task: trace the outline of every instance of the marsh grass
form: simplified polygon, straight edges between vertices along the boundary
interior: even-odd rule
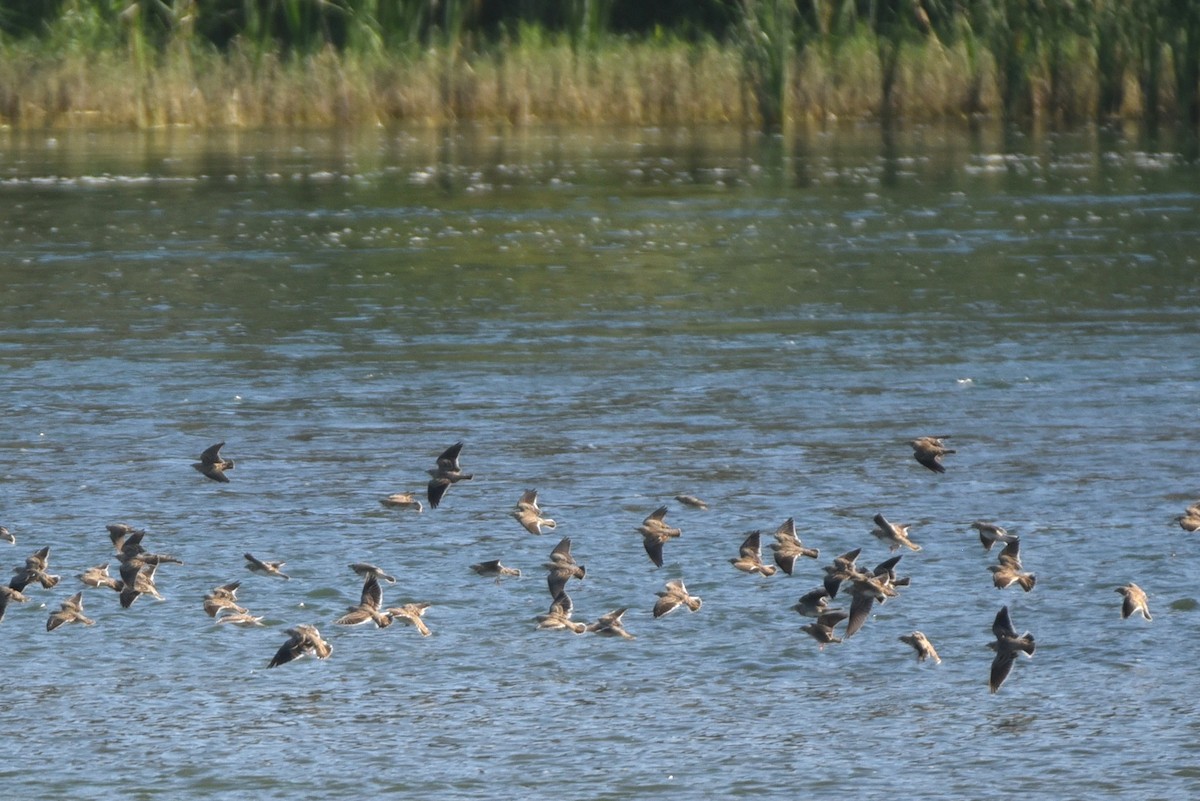
[[[1065,25],[1017,30],[1011,17],[960,18],[942,35],[895,37],[896,49],[881,48],[876,31],[861,23],[829,36],[789,39],[781,32],[794,23],[771,16],[780,6],[759,0],[765,24],[726,43],[701,36],[688,41],[664,32],[640,39],[604,33],[593,16],[580,28],[553,33],[533,24],[504,30],[497,38],[474,38],[469,32],[471,3],[460,0],[437,6],[439,17],[421,16],[427,33],[384,38],[379,21],[367,14],[353,18],[346,45],[283,50],[261,37],[239,36],[220,50],[191,30],[186,2],[172,4],[179,14],[164,37],[131,10],[96,12],[97,4],[75,3],[42,37],[0,41],[0,127],[180,127],[237,128],[408,125],[439,126],[458,121],[513,125],[558,124],[662,125],[728,123],[776,128],[786,122],[876,118],[888,111],[911,120],[989,114],[1005,120],[1042,118],[1049,122],[1170,112],[1198,67],[1186,47],[1200,48],[1200,33],[1176,33],[1176,44],[1154,39],[1153,19],[1116,40],[1116,20],[1107,19],[1106,40],[1096,41],[1088,30]],[[1100,62],[1121,73],[1098,78]],[[1195,92],[1185,113],[1196,114]]]

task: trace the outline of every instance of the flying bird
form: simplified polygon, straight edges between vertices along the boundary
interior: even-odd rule
[[[848,617],[848,613],[840,609],[832,609],[821,614],[815,622],[802,626],[801,630],[806,632],[817,641],[820,651],[826,644],[843,642],[842,638],[835,635],[834,630],[835,626]]]
[[[989,681],[990,692],[995,693],[1008,677],[1018,653],[1022,652],[1031,657],[1036,649],[1033,635],[1028,632],[1018,636],[1010,618],[1008,607],[1004,606],[997,614],[992,627],[996,640],[987,645],[996,653],[991,666]]]
[[[801,596],[796,604],[790,607],[802,616],[817,618],[829,610],[828,603],[829,593],[824,586],[813,589]]]
[[[499,559],[496,559],[470,565],[470,569],[479,575],[487,577],[517,576],[521,576],[521,570],[514,568],[510,568],[502,565]]]
[[[148,595],[159,601],[165,600],[158,590],[154,578],[158,563],[146,563],[136,557],[122,562],[119,570],[121,578],[120,605],[124,608],[128,608],[142,595]]]
[[[1148,601],[1146,593],[1135,583],[1130,583],[1114,590],[1123,596],[1121,615],[1122,619],[1126,619],[1135,614],[1139,613],[1148,621],[1152,620],[1148,607]]]
[[[554,599],[547,614],[537,616],[538,629],[557,630],[567,630],[577,634],[583,633],[587,628],[587,624],[571,620],[573,604],[567,592],[560,592],[558,596]]]
[[[236,593],[240,585],[240,581],[234,581],[214,588],[204,596],[203,609],[210,617],[216,617],[221,611],[243,614],[248,611],[237,603]]]
[[[48,574],[50,547],[45,546],[27,557],[24,566],[13,569],[13,576],[8,586],[19,593],[24,591],[30,584],[36,582],[46,589],[51,589],[59,583],[60,576]]]
[[[792,575],[796,560],[802,557],[819,558],[819,549],[805,547],[796,533],[794,518],[790,516],[774,533],[776,542],[770,546],[774,553],[774,561],[787,575]]]
[[[247,551],[243,556],[247,562],[246,569],[252,572],[269,576],[273,576],[288,580],[289,576],[281,572],[281,568],[287,563],[283,561],[267,561],[261,560]]]
[[[1016,583],[1026,592],[1032,591],[1036,583],[1036,575],[1023,570],[1019,554],[1020,548],[1020,538],[1012,538],[1005,546],[998,556],[998,564],[989,566],[989,570],[993,575],[994,586],[998,589],[1004,589]]]
[[[422,513],[424,508],[420,500],[415,497],[413,493],[409,492],[404,492],[400,493],[393,493],[380,500],[381,505],[390,508],[396,508],[413,509],[418,513]]]
[[[763,576],[770,576],[775,574],[777,570],[776,566],[763,564],[761,557],[761,536],[760,531],[756,530],[748,534],[739,549],[739,556],[729,560],[734,567],[744,572],[751,573],[757,573]]]
[[[1003,527],[992,523],[980,520],[976,520],[970,524],[971,528],[975,529],[978,533],[980,541],[985,550],[990,551],[994,543],[1007,544],[1013,540],[1014,536],[1009,534]]]
[[[430,636],[431,632],[422,619],[425,611],[430,607],[430,603],[410,603],[397,607],[390,607],[386,611],[389,616],[404,623],[414,626],[422,636]]]
[[[530,534],[541,535],[543,528],[556,529],[556,522],[552,519],[543,517],[537,501],[537,490],[527,490],[522,495],[511,514]]]
[[[463,447],[464,443],[460,441],[449,447],[438,457],[436,467],[426,471],[432,476],[427,489],[427,497],[431,508],[437,508],[450,486],[460,481],[473,479],[473,474],[463,473],[459,463],[459,455]]]
[[[830,598],[835,598],[843,582],[848,580],[852,577],[864,573],[856,566],[856,560],[861,552],[861,546],[834,558],[832,563],[824,567],[825,576],[823,580],[824,588]]]
[[[547,582],[549,591],[552,598],[557,598],[564,590],[568,580],[572,578],[583,579],[586,574],[586,568],[575,561],[571,553],[571,539],[565,536],[551,552],[549,559],[545,566],[548,570]]]
[[[229,479],[224,472],[234,468],[234,460],[220,458],[219,452],[225,443],[220,442],[204,450],[200,457],[200,461],[191,466],[211,480],[223,483],[228,483]]]
[[[884,602],[887,598],[896,596],[896,591],[874,575],[859,574],[851,578],[851,604],[849,612],[849,618],[844,636],[848,638],[858,631],[865,623],[875,601]]]
[[[682,605],[687,607],[692,612],[698,611],[702,605],[702,601],[700,597],[689,594],[682,580],[678,579],[667,580],[664,590],[657,592],[659,599],[653,607],[653,618],[660,618]]]
[[[657,567],[661,567],[663,563],[663,546],[670,538],[677,538],[681,536],[681,530],[667,525],[664,520],[668,510],[666,506],[660,506],[644,519],[637,531],[642,534],[644,547],[651,560]]]
[[[103,564],[85,569],[78,577],[85,586],[96,588],[104,588],[113,589],[119,592],[122,587],[122,583],[117,579],[109,575],[108,568],[108,562]]]
[[[945,469],[941,462],[942,456],[956,453],[956,451],[945,447],[943,441],[949,437],[939,437],[923,436],[911,441],[910,444],[913,449],[916,461],[935,473],[944,473]]]
[[[708,504],[696,496],[688,494],[680,494],[673,497],[683,505],[698,509],[704,510],[708,510]]]
[[[872,534],[889,546],[889,550],[894,551],[903,546],[915,551],[920,551],[921,547],[913,542],[908,536],[909,525],[896,524],[889,521],[881,514],[876,514],[873,519],[877,527],[872,530]]]
[[[50,614],[46,625],[46,631],[51,631],[67,623],[81,623],[87,626],[93,626],[95,621],[83,614],[83,594],[81,590],[66,600],[62,601],[60,610]]]
[[[1200,529],[1200,501],[1188,506],[1185,510],[1184,514],[1175,518],[1175,520],[1180,526],[1184,530],[1188,532],[1195,532]]]
[[[622,621],[622,618],[627,609],[621,608],[601,616],[597,621],[587,626],[585,630],[604,636],[614,636],[626,639],[636,638],[626,630]]]
[[[333,622],[337,625],[352,626],[373,622],[379,628],[384,628],[392,624],[392,618],[381,610],[382,604],[382,590],[376,575],[368,574],[364,582],[359,603],[349,608],[347,612]]]
[[[270,669],[307,655],[311,655],[323,660],[332,654],[332,646],[322,638],[318,630],[315,626],[307,624],[299,624],[292,628],[288,629],[289,638],[278,650],[268,665]]]
[[[25,603],[30,599],[18,590],[6,585],[0,585],[0,621],[2,621],[8,605],[10,602]]]
[[[386,573],[380,568],[372,564],[363,562],[356,562],[349,565],[350,569],[365,580],[372,577],[386,581],[390,584],[395,584],[397,580],[395,576],[390,575]]]
[[[923,662],[927,659],[932,659],[935,663],[940,664],[941,660],[935,648],[925,635],[921,631],[914,630],[911,634],[899,636],[899,640],[911,646],[915,651],[918,662]]]

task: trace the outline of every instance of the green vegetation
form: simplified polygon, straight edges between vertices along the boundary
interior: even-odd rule
[[[1162,119],[1200,125],[1200,4],[1192,0],[657,0],[226,0],[5,0],[0,5],[0,125],[14,127],[191,125],[225,127],[439,124],[460,120],[519,125],[540,122],[643,124],[731,122],[777,129],[788,123],[836,117],[933,118],[987,114],[1011,123],[1071,124],[1087,119],[1140,118],[1153,128]]]

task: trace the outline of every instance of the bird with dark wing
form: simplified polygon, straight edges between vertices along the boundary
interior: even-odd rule
[[[234,468],[234,460],[224,459],[218,454],[226,442],[221,442],[211,446],[203,451],[198,462],[192,464],[193,468],[211,480],[223,483],[228,483],[229,479],[224,472]]]
[[[461,440],[448,448],[438,457],[436,466],[427,471],[431,477],[427,490],[427,497],[431,508],[437,508],[448,489],[455,483],[473,478],[473,474],[463,473],[459,461],[459,456],[464,444]]]
[[[337,625],[353,626],[372,622],[379,628],[388,627],[392,622],[392,618],[382,611],[382,589],[376,576],[370,573],[364,581],[359,603],[349,608],[347,612],[333,622]]]
[[[550,594],[552,598],[557,598],[564,590],[568,580],[572,578],[583,579],[586,574],[586,568],[576,562],[571,553],[571,539],[565,536],[551,552],[549,559],[545,566],[548,570],[547,581]]]
[[[801,630],[809,634],[818,644],[819,650],[823,650],[825,644],[838,643],[843,641],[841,637],[836,636],[834,629],[837,624],[846,619],[850,614],[840,609],[832,609],[821,613],[814,622],[801,627]]]
[[[739,556],[729,560],[737,570],[752,574],[756,573],[764,576],[773,576],[777,571],[777,566],[764,564],[761,558],[761,531],[755,530],[748,534],[739,549]]]
[[[1146,621],[1152,620],[1148,607],[1148,599],[1145,591],[1136,584],[1132,583],[1116,588],[1116,592],[1123,596],[1121,615],[1122,619],[1127,619],[1133,615],[1140,613]]]
[[[788,518],[776,530],[773,535],[777,541],[770,546],[774,554],[774,561],[787,575],[792,575],[796,560],[802,557],[815,559],[819,558],[819,549],[805,547],[797,534],[793,516]]]
[[[991,665],[989,680],[990,691],[995,694],[1010,673],[1018,653],[1023,653],[1031,657],[1036,649],[1033,635],[1028,632],[1018,636],[1010,618],[1008,607],[1004,606],[997,614],[992,629],[996,639],[987,646],[996,653]]]
[[[289,638],[278,650],[268,665],[270,669],[308,655],[312,655],[319,659],[324,659],[330,656],[332,652],[332,646],[322,638],[317,628],[309,624],[299,624],[287,630]]]
[[[663,563],[663,550],[664,544],[673,538],[681,537],[681,530],[665,523],[665,519],[668,509],[665,505],[659,507],[644,519],[637,531],[642,534],[644,547],[651,560],[657,567],[661,567]]]
[[[252,572],[264,575],[276,577],[287,580],[291,577],[282,572],[281,568],[287,564],[283,561],[268,561],[259,559],[249,552],[243,553],[246,561],[246,569]]]
[[[945,473],[945,468],[940,461],[944,455],[957,453],[956,451],[945,447],[943,440],[950,438],[945,436],[939,437],[923,436],[910,441],[916,461],[935,473]]]

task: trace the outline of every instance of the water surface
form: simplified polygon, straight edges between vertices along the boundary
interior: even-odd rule
[[[4,388],[0,520],[19,540],[3,552],[11,568],[44,544],[63,583],[7,610],[0,722],[9,734],[0,785],[15,794],[281,798],[293,795],[468,798],[793,797],[798,793],[957,799],[984,796],[1002,775],[1006,789],[1072,798],[1182,798],[1200,791],[1195,703],[1197,542],[1171,520],[1200,496],[1195,439],[1200,181],[1167,150],[1087,133],[1008,145],[987,135],[913,128],[883,146],[877,129],[845,129],[770,140],[728,131],[573,131],[252,135],[16,135],[0,140],[0,372]],[[922,549],[901,561],[913,582],[845,643],[819,651],[790,607],[833,555],[861,546],[867,566],[889,555],[869,534],[876,511],[908,524]],[[185,560],[158,572],[165,602],[142,599],[125,611],[106,590],[84,593],[96,626],[44,631],[45,615],[78,588],[77,572],[113,558],[104,524],[120,520],[148,528],[147,544]],[[633,642],[534,630],[549,604],[541,563],[564,535],[589,576],[569,589],[583,621],[624,605]],[[331,621],[358,599],[357,560],[373,561],[401,577],[384,601],[429,601],[429,639],[406,627],[339,630]],[[790,515],[822,559],[770,578],[741,575],[728,564],[748,530],[770,532]],[[994,590],[970,522],[982,517],[1019,532],[1035,591]],[[384,494],[423,488],[438,452],[459,439],[472,480],[420,515],[381,508]],[[995,696],[987,692],[992,618],[1003,604],[1039,644]],[[209,587],[242,578],[241,600],[268,625],[252,631],[214,625],[199,606]],[[315,622],[335,647],[332,658],[265,669],[290,624]],[[655,571],[633,529],[662,503],[683,532]],[[536,487],[558,531],[533,538],[506,515],[524,489]],[[957,449],[940,477],[915,464],[907,440],[943,433]],[[652,620],[654,592],[682,577],[705,607]],[[237,464],[226,486],[207,481],[188,465],[216,441]],[[1149,591],[1154,622],[1119,619],[1116,587],[1134,580]],[[944,663],[920,666],[897,637],[917,627],[936,643]],[[242,567],[244,551],[288,561],[289,583],[250,575]],[[500,583],[472,575],[469,563],[497,557],[527,573]],[[709,500],[706,513],[673,502],[681,491]]]

